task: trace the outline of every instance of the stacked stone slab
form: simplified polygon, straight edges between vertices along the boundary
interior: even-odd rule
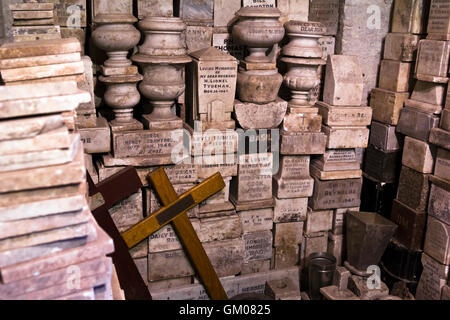
[[[49,1],[40,3],[36,2],[14,3],[10,3],[9,6],[13,20],[12,34],[14,42],[30,41],[35,40],[48,40],[61,38],[61,33],[60,26],[55,23],[55,5]]]
[[[285,24],[286,32],[291,41],[283,48],[281,61],[287,65],[287,72],[284,77],[284,86],[291,91],[291,99],[288,106],[288,113],[283,120],[281,136],[281,164],[278,172],[273,179],[275,203],[274,219],[275,225],[275,251],[274,260],[275,268],[303,263],[305,259],[310,253],[318,251],[326,251],[326,230],[322,230],[318,220],[308,228],[307,221],[307,214],[308,198],[313,194],[314,182],[310,175],[311,155],[319,155],[325,152],[326,137],[321,131],[322,118],[318,113],[318,108],[314,106],[315,98],[311,93],[314,88],[320,85],[321,68],[326,62],[322,59],[323,53],[318,41],[326,30],[323,24],[316,22],[305,22],[292,20]],[[313,238],[321,238],[325,248],[321,250],[316,246],[312,245]],[[328,220],[331,224],[331,215]]]
[[[449,204],[450,181],[449,170],[450,138],[449,113],[450,101],[448,87],[446,99],[443,95],[443,89],[448,82],[449,50],[449,37],[450,13],[448,4],[437,1],[431,1],[428,25],[428,35],[426,40],[420,40],[418,58],[416,66],[416,78],[425,83],[415,87],[410,103],[414,103],[416,108],[430,117],[441,115],[439,126],[428,127],[428,139],[430,151],[428,156],[424,159],[421,152],[416,155],[416,166],[426,169],[430,183],[430,189],[428,203],[428,216],[426,224],[426,232],[424,236],[424,251],[422,255],[422,262],[424,269],[417,288],[416,299],[425,300],[431,300],[448,299],[448,285],[450,262],[450,223]],[[428,90],[420,90],[423,86],[427,86]]]
[[[354,55],[359,58],[361,67],[363,74],[364,83],[362,103],[368,106],[368,100],[371,90],[376,87],[382,51],[383,40],[389,30],[390,15],[393,0],[346,0],[344,1],[339,1],[339,23],[336,38],[336,53],[342,55]]]
[[[245,245],[244,273],[251,273],[269,270],[273,253],[272,246],[278,240],[272,235],[273,223],[273,209],[274,205],[272,181],[272,173],[274,161],[274,156],[268,149],[272,139],[278,139],[278,136],[272,136],[269,130],[277,128],[286,112],[287,103],[278,97],[278,92],[281,85],[281,76],[278,72],[276,61],[266,54],[264,49],[259,57],[252,59],[252,53],[241,60],[237,77],[237,98],[234,103],[234,116],[240,127],[238,169],[237,176],[232,180],[230,197],[242,221]],[[271,32],[267,46],[269,52],[281,40],[284,34],[284,29],[278,21],[281,14],[279,10],[273,7],[259,7],[247,6],[242,7],[236,15],[239,19],[233,28],[233,36],[242,46],[251,45],[248,37],[253,38],[257,43],[261,38],[264,31]],[[248,24],[248,18],[256,20],[254,25]],[[263,24],[264,18],[271,21],[267,24]]]
[[[347,210],[359,210],[362,180],[361,165],[357,158],[355,148],[367,148],[369,133],[367,126],[371,123],[372,109],[361,105],[363,89],[362,71],[359,65],[358,57],[352,56],[330,55],[327,61],[323,102],[317,102],[316,104],[323,119],[322,131],[327,137],[325,154],[312,160],[311,174],[315,181],[313,197],[309,200],[308,220],[322,217],[327,217],[326,223],[322,225],[332,231],[328,235],[328,252],[334,255],[339,263],[343,263],[345,256],[345,247],[344,242],[345,226],[344,221]]]
[[[2,120],[0,144],[2,182],[0,189],[2,194],[0,208],[0,271],[1,275],[0,292],[1,299],[87,299],[112,299],[111,285],[112,261],[105,256],[114,250],[112,239],[97,225],[91,213],[87,199],[86,169],[80,135],[69,131],[66,113],[74,111],[80,103],[87,103],[91,97],[89,93],[78,89],[76,81],[63,79],[59,81],[54,79],[23,84],[7,82],[7,86],[0,86],[0,116]],[[9,81],[13,79],[6,70],[19,70],[39,60],[41,64],[26,72],[29,79],[59,69],[52,55],[64,56],[68,51],[77,52],[79,59],[80,44],[64,40],[43,40],[30,43],[17,43],[0,47],[1,74]],[[3,69],[7,65],[16,69]]]
[[[398,224],[398,228],[393,245],[399,253],[402,252],[409,257],[418,256],[423,249],[427,216],[427,209],[430,186],[429,178],[433,172],[436,153],[436,147],[428,143],[431,130],[439,125],[439,118],[444,100],[444,94],[446,79],[442,85],[439,76],[447,77],[447,72],[449,56],[449,50],[445,41],[425,40],[419,41],[414,71],[414,77],[417,81],[414,87],[411,97],[405,101],[405,106],[401,111],[397,127],[397,131],[405,136],[403,155],[397,197],[392,207],[391,220]],[[419,271],[413,272],[406,280],[398,275],[403,269],[418,269],[415,264],[419,264],[419,261],[393,270],[385,265],[390,263],[386,257],[384,266],[398,281],[402,281],[409,285],[412,291],[416,290],[418,278],[421,276]],[[443,72],[439,70],[441,66],[446,69]]]
[[[367,151],[364,172],[363,197],[364,211],[376,211],[389,219],[393,201],[397,189],[401,166],[401,157],[403,141],[402,136],[396,132],[399,121],[400,113],[412,89],[413,78],[412,74],[416,57],[418,42],[424,32],[424,24],[427,14],[427,8],[426,1],[416,1],[394,0],[391,33],[386,34],[383,59],[381,63],[379,86],[371,91],[371,106],[373,110],[373,121],[371,129],[370,145]]]
[[[309,10],[308,21],[316,21],[322,23],[326,27],[326,31],[322,37],[318,41],[323,49],[323,55],[322,59],[326,61],[329,55],[335,54],[336,36],[338,30],[339,18],[339,0],[309,0]],[[319,86],[312,92],[315,92],[317,101],[321,99],[323,92],[323,86]],[[325,68],[324,67],[321,74],[324,78],[325,72]]]

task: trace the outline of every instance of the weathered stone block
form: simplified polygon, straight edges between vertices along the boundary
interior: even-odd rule
[[[326,69],[326,74],[324,88],[324,94],[323,98],[324,102],[330,105],[337,106],[350,105],[357,106],[361,105],[362,100],[363,84],[362,72],[360,67],[358,58],[354,56],[332,55],[328,57]]]
[[[302,243],[303,237],[303,230],[304,222],[291,222],[289,223],[276,223],[274,226],[274,241],[273,243],[274,247],[284,246],[289,245],[294,245]]]
[[[326,147],[330,149],[337,149],[366,148],[368,144],[370,130],[366,127],[352,127],[348,126],[342,127],[328,127],[330,126],[322,126],[322,130],[327,136],[327,143]]]
[[[305,233],[310,234],[323,231],[327,231],[332,229],[333,217],[333,210],[315,211],[308,209],[307,219],[305,225]]]
[[[392,209],[391,220],[398,225],[395,237],[400,243],[409,249],[414,250],[422,250],[425,232],[426,214],[422,212],[419,212],[407,206],[398,200],[394,200]]]
[[[266,209],[252,210],[246,211],[242,211],[238,212],[238,214],[242,224],[242,229],[244,233],[256,232],[261,231],[272,230],[273,224],[273,208],[268,208]]]
[[[414,34],[406,33],[390,33],[386,35],[385,41],[384,54],[383,58],[389,60],[393,60],[405,62],[411,62],[415,61],[416,57],[417,47],[418,49],[419,36]]]
[[[409,93],[405,92],[401,93],[380,89],[377,88],[372,90],[371,94],[370,105],[373,109],[373,120],[392,125],[397,125],[400,114],[400,110],[404,107],[404,102],[409,98]]]
[[[440,263],[446,265],[450,265],[450,226],[438,220],[433,217],[429,217],[427,225],[427,232],[426,232],[424,248],[425,252]]]
[[[372,118],[372,109],[369,107],[355,107],[345,106],[341,107],[337,106],[332,106],[323,102],[319,102],[315,105],[319,106],[319,113],[323,119],[323,123],[331,127],[336,126],[366,126],[370,125]]]
[[[437,178],[433,176],[429,179],[432,180],[428,210],[428,214],[433,217],[434,217],[447,224],[450,224],[450,184],[448,181]]]
[[[380,89],[383,89],[396,92],[407,92],[409,89],[409,79],[411,67],[411,62],[405,62],[389,60],[382,60],[381,64],[379,86]]]
[[[243,238],[245,242],[245,257],[244,261],[247,262],[254,260],[266,260],[272,258],[272,245],[273,237],[271,231],[265,231],[261,232],[257,232],[244,234]]]
[[[426,33],[427,18],[429,10],[429,4],[430,0],[395,0],[394,5],[392,16],[392,32],[399,33],[403,33],[422,34]]]
[[[359,206],[361,202],[360,199],[362,183],[362,179],[348,179],[344,180],[322,181],[314,177],[315,182],[314,187],[314,194],[309,200],[309,206],[314,210],[324,210],[338,208],[355,207]]]
[[[291,222],[295,222],[302,221],[306,220],[308,198],[281,199],[275,197],[274,216],[273,218],[275,223]]]
[[[400,149],[400,145],[399,140],[401,141],[400,135],[397,135],[396,131],[396,127],[386,124],[374,121],[371,126],[371,130],[370,134],[369,143],[375,147],[383,151],[396,151]]]
[[[397,128],[397,131],[404,135],[417,139],[424,141],[428,141],[430,133],[432,128],[437,128],[439,125],[439,117],[421,111],[414,108],[407,107],[402,109],[399,121]]]
[[[404,147],[402,160],[402,164],[415,170],[422,173],[433,173],[435,154],[436,156],[436,149],[434,146],[427,143],[410,137],[406,137]]]

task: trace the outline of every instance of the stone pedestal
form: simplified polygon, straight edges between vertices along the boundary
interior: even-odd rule
[[[219,129],[234,129],[236,123],[230,118],[233,111],[234,97],[234,93],[236,89],[237,67],[237,63],[235,58],[213,47],[207,47],[209,48],[193,52],[189,55],[193,58],[193,62],[189,65],[187,75],[188,80],[187,95],[187,106],[190,113],[188,116],[189,122],[193,127],[194,121],[201,121],[204,129],[212,128]]]

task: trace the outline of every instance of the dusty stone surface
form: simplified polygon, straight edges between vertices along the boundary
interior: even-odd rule
[[[155,281],[149,281],[148,284],[148,288],[153,296],[153,292],[163,291],[167,291],[167,290],[192,284],[192,278],[193,277],[189,276],[188,277],[184,277],[171,279]]]
[[[292,297],[300,294],[299,286],[293,283],[292,279],[286,278],[284,279],[267,281],[265,289],[265,294],[270,297],[271,297],[275,300],[281,300],[284,298]]]
[[[339,290],[342,290],[347,289],[348,285],[348,279],[350,278],[351,274],[349,270],[344,267],[340,266],[337,266],[336,269],[333,279],[333,284],[338,287]]]
[[[448,195],[450,194],[449,187],[448,183],[441,183],[446,180],[435,181],[434,179],[431,187],[429,203],[428,211],[429,215],[434,217],[447,224],[449,224],[450,220],[450,205]]]
[[[292,245],[284,245],[278,246],[273,248],[273,254],[272,263],[273,269],[282,269],[298,265],[299,260],[299,256],[300,248],[298,244]]]
[[[231,55],[237,59],[242,60],[245,54],[244,51],[244,46],[240,45],[236,41],[230,33],[218,33],[214,32],[212,38],[212,45],[216,48]]]
[[[353,55],[358,57],[360,63],[364,81],[364,85],[362,97],[362,103],[366,105],[369,94],[373,88],[377,87],[377,81],[378,71],[382,53],[383,39],[389,31],[391,9],[393,0],[366,0],[362,1],[352,0],[340,1],[339,16],[339,29],[336,38],[336,54]]]
[[[308,209],[307,219],[305,225],[305,233],[310,234],[323,231],[327,231],[332,229],[333,215],[333,210],[315,211]]]
[[[236,119],[244,130],[251,129],[268,129],[277,128],[282,122],[287,110],[288,103],[280,98],[277,98],[276,101],[265,104],[258,104],[247,102],[242,102],[238,100],[235,100],[234,107],[234,112],[236,116]]]
[[[404,102],[409,98],[409,93],[399,93],[391,91],[376,88],[372,90],[371,94],[370,105],[373,109],[373,120],[392,125],[397,125],[400,114],[400,110],[404,107]]]
[[[417,289],[415,298],[418,300],[439,300],[441,296],[443,286],[445,285],[449,274],[449,267],[441,264],[428,255],[425,252],[422,256],[422,263],[424,267],[421,277],[419,281]]]
[[[169,17],[173,16],[173,0],[138,0],[138,18],[143,19],[148,16],[165,17]]]
[[[420,36],[412,34],[406,33],[390,33],[386,35],[384,47],[384,53],[383,57],[384,59],[401,61],[406,62],[411,62],[415,61],[416,53],[418,47],[419,37]]]
[[[437,105],[443,105],[445,96],[445,85],[436,83],[431,83],[419,80],[417,81],[411,96],[411,99],[417,101]]]
[[[6,154],[0,155],[0,172],[4,172],[16,170],[21,170],[34,168],[55,165],[59,165],[67,163],[73,160],[76,155],[79,148],[81,148],[80,137],[78,134],[71,134],[69,137],[69,144],[65,147],[46,150],[17,153],[13,149],[12,154]],[[2,144],[5,145],[4,141]]]
[[[299,177],[295,179],[287,179],[276,177],[274,177],[273,182],[273,192],[275,196],[280,199],[301,198],[309,197],[312,195],[314,182],[310,176],[305,176],[303,177]]]
[[[439,127],[439,117],[435,116],[407,106],[402,109],[399,121],[397,127],[398,132],[407,136],[424,141],[428,141],[431,129]]]
[[[3,45],[0,49],[0,59],[17,58],[35,56],[39,56],[61,54],[79,52],[81,51],[80,42],[76,39],[60,39],[58,40],[44,40],[38,43],[39,45],[33,42],[19,43],[8,43]]]
[[[421,34],[426,33],[427,19],[428,14],[429,10],[429,1],[423,0],[401,0],[397,1],[394,1],[393,7],[392,20],[392,32],[399,33],[404,33]]]
[[[97,120],[96,127],[92,128],[79,128],[78,130],[81,136],[81,140],[83,143],[84,149],[86,153],[105,153],[111,151],[111,132],[107,122],[105,118],[99,117]]]
[[[434,175],[439,178],[450,181],[450,151],[442,148],[438,148],[436,159],[435,167],[434,171]]]
[[[276,247],[288,245],[294,245],[302,243],[303,239],[303,230],[304,222],[290,222],[288,223],[276,223],[274,226],[274,240],[273,244],[275,248]]]
[[[228,296],[232,297],[242,293],[257,293],[264,294],[265,284],[268,280],[275,279],[280,279],[286,277],[290,278],[294,283],[298,283],[299,279],[299,267],[292,267],[281,270],[274,270],[242,276],[226,278],[222,278],[221,280]],[[152,295],[153,299],[158,300],[183,300],[187,299],[194,300],[208,300],[209,298],[205,291],[204,287],[200,284],[195,284],[190,286],[186,286],[182,288],[175,288],[170,290],[157,292]]]
[[[344,127],[328,127],[330,126],[322,126],[322,130],[327,136],[327,148],[331,149],[352,148],[365,148],[368,146],[369,134],[370,132],[368,128],[364,127],[352,127],[348,126]]]
[[[277,175],[278,176],[285,179],[295,179],[301,177],[309,177],[310,157],[308,156],[282,156],[280,160],[280,167],[279,171]]]
[[[78,148],[77,154],[72,162],[67,164],[20,170],[0,173],[0,177],[2,177],[0,185],[0,192],[8,192],[33,189],[45,187],[61,186],[69,184],[74,184],[82,182],[85,178],[85,170],[83,152],[82,148]]]
[[[309,206],[314,210],[322,210],[338,208],[347,208],[356,207],[360,205],[360,198],[362,183],[362,179],[352,179],[328,181],[321,181],[314,177],[315,182],[314,187],[314,192],[312,198],[309,199]]]
[[[417,54],[417,61],[415,70],[415,74],[418,76],[420,75],[440,77],[446,78],[448,70],[449,62],[448,64],[450,53],[450,44],[448,41],[444,41],[430,40],[426,39],[419,42],[419,46]]]
[[[283,24],[284,23],[290,20],[303,21],[308,21],[309,1],[307,0],[278,0],[277,3],[277,7],[282,13],[280,20]],[[316,20],[309,20],[312,21],[318,21]]]
[[[450,150],[450,132],[442,129],[437,128],[433,128],[431,131],[429,140],[432,144],[448,150]]]
[[[241,7],[241,1],[239,0],[225,1],[227,0],[214,0],[214,27],[226,27],[231,25],[235,20],[235,14]]]
[[[440,263],[444,265],[450,265],[450,226],[438,220],[433,217],[429,217],[427,225],[427,232],[426,232],[424,248],[425,252]]]
[[[353,170],[360,170],[360,165],[358,161],[356,153],[354,149],[331,149],[325,151],[324,155],[314,157],[310,162],[319,169],[323,171],[330,171]]]
[[[385,151],[397,151],[400,147],[399,141],[401,138],[397,135],[395,126],[388,125],[377,121],[373,121],[371,126],[371,130],[370,134],[369,143],[379,149]]]
[[[326,35],[336,35],[338,30],[339,4],[339,0],[326,1],[328,0],[311,0],[309,7],[309,12],[308,21],[315,21],[323,23],[327,29]]]
[[[265,231],[261,232],[256,232],[244,234],[243,238],[245,242],[245,256],[244,261],[247,262],[255,260],[266,260],[272,258],[272,245],[273,237],[271,231]]]
[[[381,282],[381,289],[369,289],[367,285],[367,278],[361,277],[353,275],[349,278],[349,282],[348,286],[351,291],[355,294],[362,300],[373,300],[385,296],[389,295],[389,289],[385,283]]]
[[[243,202],[259,200],[272,199],[272,175],[271,171],[273,158],[271,153],[269,154],[258,154],[244,155],[240,156],[237,177],[233,177],[230,191],[234,198],[239,202]]]
[[[257,273],[263,273],[269,271],[270,269],[271,260],[269,259],[267,260],[256,260],[247,262],[242,264],[241,271],[241,275],[245,275]]]
[[[291,112],[284,117],[283,126],[283,130],[287,132],[312,132],[317,133],[321,132],[322,116],[320,115],[309,113],[295,113]]]
[[[281,134],[281,155],[301,155],[322,154],[325,152],[325,148],[327,140],[327,136],[322,133],[288,133],[283,131]]]
[[[450,19],[449,21],[450,12],[449,8],[446,2],[441,2],[434,0],[432,0],[430,9],[429,13],[428,24],[428,28],[427,30],[428,34],[434,38],[441,40],[450,40],[449,36],[450,32]]]
[[[382,60],[380,69],[380,73],[379,88],[384,89],[389,91],[400,92],[405,92],[409,91],[409,82],[411,66],[411,62],[405,62],[389,60]]]
[[[328,300],[340,300],[338,301],[347,300],[361,300],[354,293],[346,288],[340,289],[336,286],[329,286],[327,287],[320,288],[320,290],[321,294]]]
[[[319,102],[315,105],[319,106],[319,113],[323,118],[323,123],[329,126],[367,126],[371,124],[372,114],[372,109],[368,107],[352,107],[346,106],[340,107],[336,106],[332,106],[323,102]]]
[[[422,173],[432,173],[433,171],[435,155],[436,155],[436,150],[434,146],[427,143],[410,137],[406,137],[405,140],[404,149],[403,153],[402,164]]]
[[[244,233],[248,233],[261,231],[272,230],[273,226],[273,208],[267,208],[265,209],[242,211],[238,212],[238,214],[242,224],[242,229]]]
[[[397,199],[413,209],[422,212],[426,212],[427,207],[428,203],[428,199],[430,188],[428,179],[430,175],[418,173],[414,170],[407,167],[403,167],[400,175]]]
[[[347,179],[358,178],[362,177],[362,172],[360,169],[354,170],[341,170],[325,171],[321,170],[318,166],[315,166],[314,163],[311,167],[311,176],[315,177],[321,180],[334,180]]]
[[[305,235],[302,243],[301,260],[301,265],[305,267],[306,261],[310,254],[317,252],[327,252],[328,241],[328,237],[326,232],[323,232],[310,235]]]
[[[446,131],[450,131],[450,109],[447,109],[447,108],[443,110],[441,116],[440,128],[446,130]]]
[[[184,33],[185,37],[187,51],[190,53],[203,49],[209,48],[212,44],[213,28],[208,26],[196,25],[188,25]]]
[[[177,15],[190,24],[199,24],[208,25],[212,26],[213,22],[214,8],[214,0],[203,0],[199,1],[189,0],[182,0],[179,5],[179,15]]]
[[[46,78],[79,74],[84,70],[83,62],[71,62],[69,63],[64,63],[45,66],[26,67],[22,68],[1,70],[0,72],[3,82],[12,82],[29,80]]]
[[[275,223],[292,222],[297,222],[306,220],[307,209],[308,199],[306,198],[283,199],[279,199],[275,197],[274,216],[273,218]]]
[[[327,61],[323,101],[328,104],[335,106],[344,106],[349,105],[358,106],[362,104],[363,86],[363,82],[362,73],[358,58],[355,56],[330,55]]]
[[[425,234],[425,230],[426,216],[423,212],[419,212],[407,206],[398,200],[394,200],[391,217],[392,221],[398,225],[398,228],[396,232],[395,237],[400,243],[407,247],[412,249],[419,250],[422,246]]]
[[[49,83],[29,84],[10,86],[3,86],[0,90],[1,97],[0,100],[0,108],[1,106],[0,117],[1,119],[23,116],[65,112],[66,111],[73,111],[81,103],[90,101],[90,97],[89,93],[79,90],[75,81],[65,81],[57,83]],[[53,94],[58,91],[58,95]]]

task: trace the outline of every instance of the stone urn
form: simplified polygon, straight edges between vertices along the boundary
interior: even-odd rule
[[[290,90],[292,99],[288,102],[290,107],[300,106],[309,106],[311,102],[310,93],[312,89],[320,85],[321,81],[320,76],[321,66],[326,64],[326,61],[321,59],[310,59],[290,57],[284,57],[280,60],[286,63],[288,70],[284,77],[284,85]]]
[[[110,122],[114,126],[121,126],[129,128],[143,127],[137,120],[133,119],[133,109],[140,101],[140,95],[137,89],[137,83],[143,79],[142,75],[138,74],[136,75],[110,76],[111,77],[100,76],[98,81],[105,83],[107,88],[104,95],[104,101],[113,111],[115,115],[115,119]]]
[[[278,19],[281,15],[281,12],[276,8],[244,7],[239,10],[236,15],[239,19],[237,23],[233,26],[232,33],[233,39],[235,39],[239,44],[247,46],[249,54],[244,60],[251,63],[270,63],[271,59],[266,54],[267,51],[284,38],[285,31]]]
[[[351,272],[364,276],[369,266],[374,265],[378,265],[384,252],[388,245],[398,226],[391,221],[376,213],[366,212],[348,212],[346,216],[347,232],[347,260],[345,265],[350,267]]]
[[[141,37],[140,32],[132,24],[138,21],[134,16],[126,14],[100,14],[95,17],[94,22],[99,25],[92,34],[92,38],[95,45],[99,48],[105,51],[109,59],[104,62],[104,66],[109,67],[122,67],[131,65],[131,61],[127,58],[128,52],[138,44]]]
[[[261,104],[269,103],[275,101],[278,95],[279,90],[283,81],[283,77],[278,73],[278,69],[270,70],[246,70],[240,66],[237,78],[237,95],[240,101]]]
[[[316,22],[307,22],[291,20],[284,25],[285,29],[290,41],[287,45],[283,47],[282,52],[284,56],[310,58],[321,58],[323,55],[323,51],[318,41],[326,32],[326,28],[322,23]]]
[[[139,48],[139,53],[133,56],[132,60],[140,65],[143,69],[144,79],[138,87],[143,96],[148,99],[152,110],[150,114],[143,115],[142,120],[147,129],[161,130],[178,129],[183,127],[182,120],[173,113],[171,109],[177,99],[185,90],[185,65],[193,60],[187,54],[186,49],[181,37],[182,32],[186,29],[185,23],[179,18],[174,17],[170,18],[164,17],[148,17],[139,22],[139,27],[145,34],[145,38],[143,43]],[[145,114],[150,111],[144,110]]]
[[[181,37],[182,33],[186,28],[186,26],[182,19],[175,17],[148,17],[138,23],[139,28],[144,32],[145,36],[144,43],[139,48],[139,53],[144,55],[157,56],[183,56],[187,54],[186,49]]]

